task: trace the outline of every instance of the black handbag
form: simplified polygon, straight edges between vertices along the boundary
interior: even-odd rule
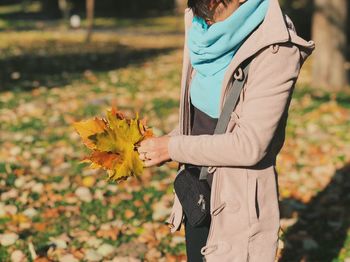
[[[178,172],[174,182],[174,189],[182,206],[184,212],[188,221],[194,228],[206,224],[210,217],[210,206],[211,186],[208,182],[208,174],[209,176],[208,168],[204,166],[200,168],[185,163],[185,168]],[[233,82],[227,98],[217,123],[214,134],[221,134],[225,132],[230,119],[231,114],[235,108],[245,81],[247,77],[250,63],[248,60],[242,71],[241,69],[238,73],[240,77]]]
[[[185,213],[189,223],[194,227],[202,226],[207,223],[210,216],[210,195],[211,191],[208,182],[205,180],[199,180],[200,169],[195,167],[187,167],[180,171],[177,175],[174,182],[174,188],[180,202]]]

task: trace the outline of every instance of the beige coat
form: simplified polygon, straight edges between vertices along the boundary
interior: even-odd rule
[[[297,35],[290,19],[283,14],[277,0],[270,0],[269,8],[264,21],[244,43],[237,52],[226,73],[222,87],[220,106],[222,110],[229,81],[238,69],[241,62],[249,57],[253,56],[247,81],[241,94],[238,105],[232,114],[225,134],[190,136],[189,86],[195,70],[191,67],[188,50],[185,41],[179,115],[179,124],[172,132],[168,148],[171,159],[180,163],[180,171],[185,163],[208,166],[214,175],[211,194],[211,214],[212,218],[207,242],[201,251],[208,262],[242,262],[246,261],[267,262],[274,261],[277,248],[280,217],[279,213],[277,173],[275,167],[276,157],[283,145],[285,137],[285,129],[291,96],[303,62],[314,50],[314,42],[304,40]],[[180,229],[184,216],[181,205],[174,191],[174,201],[171,214],[166,221],[169,225],[172,233]],[[186,37],[193,15],[189,8],[185,10],[185,19]]]

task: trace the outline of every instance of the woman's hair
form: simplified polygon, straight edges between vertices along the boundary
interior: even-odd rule
[[[216,2],[217,4],[222,3],[225,5],[229,2],[233,1],[231,0],[188,0],[187,6],[188,4],[188,6],[192,11],[194,15],[205,19],[211,19],[213,15],[213,11],[211,11],[209,7],[211,3],[212,2]]]

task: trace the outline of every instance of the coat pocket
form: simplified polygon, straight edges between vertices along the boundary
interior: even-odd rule
[[[249,215],[249,223],[252,224],[257,223],[259,220],[260,215],[261,211],[261,205],[262,207],[261,201],[262,183],[260,183],[258,178],[254,176],[248,176],[248,183],[247,196]]]

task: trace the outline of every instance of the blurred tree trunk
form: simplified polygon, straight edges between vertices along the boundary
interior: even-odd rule
[[[94,7],[95,1],[93,0],[86,0],[86,7],[87,25],[87,29],[86,42],[89,42],[91,39],[93,27],[94,17]]]
[[[62,14],[63,19],[67,21],[69,18],[70,6],[69,8],[68,0],[59,0],[58,4],[59,6],[59,8]]]
[[[348,84],[348,77],[346,67],[347,29],[347,0],[314,0],[315,9],[314,10],[312,30],[313,37],[312,37],[316,44],[316,48],[313,57],[313,85],[329,90],[338,91],[343,88]]]

